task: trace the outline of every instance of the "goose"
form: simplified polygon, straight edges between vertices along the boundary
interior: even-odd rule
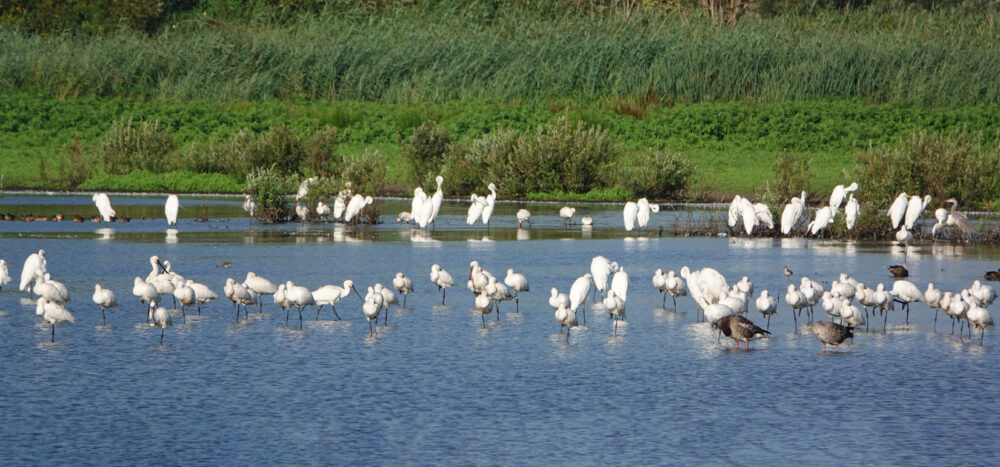
[[[848,338],[853,338],[853,327],[842,325],[828,321],[816,321],[811,324],[811,329],[813,334],[823,345],[823,352],[826,352],[826,346],[829,344],[835,345],[835,351],[839,351],[839,344],[843,343]]]
[[[744,317],[737,314],[732,314],[724,317],[717,321],[717,325],[720,330],[725,336],[733,339],[736,343],[737,349],[739,349],[741,341],[746,342],[746,350],[750,351],[750,341],[760,336],[764,336],[770,334],[770,332],[761,328]]]

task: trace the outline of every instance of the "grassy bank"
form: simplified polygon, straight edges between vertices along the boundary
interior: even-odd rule
[[[532,2],[417,2],[412,6],[372,10],[339,2],[348,6],[313,13],[230,19],[216,10],[170,18],[151,36],[123,27],[88,36],[57,32],[37,36],[9,26],[0,28],[0,90],[35,88],[63,97],[100,96],[212,101],[289,99],[377,101],[391,103],[450,102],[460,100],[514,101],[565,98],[579,102],[616,101],[626,107],[636,97],[666,104],[735,101],[770,103],[835,98],[879,102],[910,102],[928,106],[1000,104],[1000,89],[993,84],[1000,59],[1000,24],[974,8],[927,11],[901,4],[898,9],[862,10],[819,9],[802,14],[748,15],[734,27],[718,28],[697,12],[638,11],[633,14],[594,14],[586,9],[527,7]]]
[[[204,101],[141,100],[93,97],[61,99],[39,92],[11,91],[0,93],[0,113],[6,117],[0,123],[0,174],[5,188],[60,188],[60,168],[66,164],[67,147],[78,133],[80,146],[95,146],[107,135],[114,121],[124,118],[155,121],[177,142],[170,155],[181,158],[190,147],[229,137],[243,129],[262,133],[275,125],[285,125],[303,136],[332,125],[341,137],[336,154],[357,156],[374,147],[386,157],[387,183],[401,190],[412,186],[414,175],[399,156],[414,128],[431,119],[449,130],[453,141],[468,142],[500,127],[527,132],[563,117],[605,129],[627,149],[667,149],[680,153],[696,166],[694,177],[686,195],[690,199],[703,199],[714,193],[750,193],[772,178],[772,162],[784,151],[810,158],[815,176],[810,189],[823,192],[846,180],[842,171],[853,166],[857,154],[870,145],[894,145],[913,130],[946,131],[966,129],[984,134],[987,143],[995,142],[1000,131],[1000,105],[987,105],[934,108],[904,104],[875,105],[845,100],[792,102],[769,104],[737,103],[680,104],[668,107],[647,102],[640,115],[623,112],[619,102],[580,104],[556,98],[537,102],[507,103],[474,100],[408,105],[350,101],[333,102],[308,100],[223,103]],[[99,169],[79,186],[88,189],[239,192],[244,180],[226,175],[173,172],[169,175],[141,173],[114,176]]]

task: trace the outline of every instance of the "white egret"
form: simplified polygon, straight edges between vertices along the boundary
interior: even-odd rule
[[[931,201],[931,196],[927,195],[921,199],[918,195],[913,195],[908,201],[904,218],[904,224],[908,230],[912,230],[926,206]]]
[[[836,211],[828,206],[824,206],[823,208],[819,209],[816,213],[814,220],[807,225],[807,229],[811,235],[815,235],[819,234],[824,229],[832,223],[836,215]]]
[[[839,209],[846,195],[858,189],[857,183],[853,183],[846,188],[842,185],[837,185],[833,190],[831,194],[829,206],[835,210]]]
[[[622,308],[620,313],[622,318],[626,317],[625,302],[627,302],[627,297],[629,282],[629,277],[624,268],[619,268],[613,275],[611,283],[611,289],[615,292],[616,296],[620,298],[622,302]]]
[[[853,193],[851,193],[847,201],[845,208],[845,222],[847,230],[851,230],[855,224],[860,210],[859,203],[857,199],[853,197]]]
[[[41,249],[36,253],[30,254],[25,261],[21,272],[21,276],[19,288],[20,291],[28,291],[29,285],[37,279],[43,277],[46,272],[46,266],[47,262],[44,255],[45,251]]]
[[[36,313],[44,321],[48,323],[51,327],[51,342],[54,342],[55,326],[63,324],[67,322],[71,323],[75,322],[75,318],[64,306],[54,302],[51,302],[44,298],[39,298],[36,304]]]
[[[956,209],[958,202],[955,198],[951,198],[946,201],[952,204],[951,208],[946,219],[946,225],[960,228],[963,235],[969,234],[975,232],[975,229],[972,224],[968,220],[965,214],[956,211]]]
[[[2,290],[3,286],[10,282],[11,278],[9,272],[8,264],[5,259],[0,259],[0,290]]]
[[[166,219],[168,223],[168,226],[176,225],[178,218],[178,211],[180,207],[179,203],[179,199],[176,194],[172,194],[167,197],[164,210]]]
[[[889,215],[893,229],[897,229],[902,221],[907,209],[908,201],[908,196],[905,192],[901,192],[891,205],[887,213]]]
[[[430,211],[430,200],[421,187],[417,186],[414,190],[414,193],[411,202],[411,209],[410,214],[413,220],[422,228],[426,226],[428,219],[421,215],[426,211],[429,218]],[[425,204],[429,208],[425,211]]]
[[[436,226],[436,219],[440,212],[441,205],[443,200],[443,193],[442,186],[444,179],[440,174],[434,178],[437,185],[437,189],[430,199],[431,199],[431,213],[429,221]]]
[[[490,219],[494,210],[496,202],[496,194],[497,196],[496,188],[494,183],[490,183],[488,186],[488,190],[492,193],[486,196],[485,203],[481,216],[483,224],[488,228]]]
[[[603,298],[606,294],[609,278],[614,270],[613,263],[601,255],[593,257],[590,268],[592,278],[597,292],[600,292]]]
[[[315,177],[309,177],[301,182],[298,188],[295,199],[297,203],[307,196],[309,191],[309,185],[317,182],[319,178]]]
[[[788,204],[784,206],[780,219],[781,231],[783,235],[789,235],[794,227],[799,221],[804,211],[806,199],[806,192],[802,191],[801,197],[793,197]]]
[[[92,195],[92,199],[99,211],[101,217],[104,222],[111,222],[111,218],[116,217],[116,213],[112,206],[109,198],[106,193],[100,192],[102,193],[96,193]]]
[[[252,198],[249,194],[247,194],[242,205],[243,210],[252,218],[254,217],[256,208],[256,204]]]
[[[110,308],[115,308],[118,306],[114,292],[112,290],[104,288],[99,284],[95,284],[95,291],[92,298],[93,301],[100,306],[102,313],[102,322],[105,327],[106,325],[106,318],[105,309]]]
[[[469,225],[474,225],[478,223],[486,204],[485,198],[480,197],[473,193],[470,198],[471,203],[467,213],[466,223]]]
[[[357,216],[360,220],[360,213],[364,207],[373,203],[373,198],[370,196],[363,196],[359,194],[352,197],[345,210],[344,215],[344,222],[349,223]]]
[[[762,203],[754,203],[753,206],[756,219],[758,224],[762,224],[767,225],[767,229],[774,229],[774,222],[772,214],[769,208],[766,204]]]
[[[636,204],[637,208],[636,221],[637,226],[642,230],[647,226],[650,219],[650,213],[659,213],[659,205],[655,204],[650,204],[647,198],[640,198]]]
[[[630,233],[634,228],[636,221],[638,210],[637,203],[630,201],[624,205],[623,214],[623,219],[625,230]]]
[[[742,218],[745,230],[748,236],[752,234],[753,229],[758,225],[758,221],[755,208],[749,200],[741,198],[740,215]]]
[[[575,313],[583,305],[582,311],[584,324],[586,324],[585,314],[586,308],[585,304],[590,291],[591,284],[593,281],[593,277],[589,272],[574,281],[571,287],[569,295],[570,303],[569,308]]]
[[[728,209],[727,221],[727,225],[731,228],[735,227],[740,218],[742,210],[742,196],[736,195],[731,202]]]

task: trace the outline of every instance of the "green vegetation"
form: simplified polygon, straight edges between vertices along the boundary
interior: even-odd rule
[[[285,176],[274,166],[255,170],[246,177],[246,191],[256,204],[255,217],[269,223],[282,222],[288,219],[291,214],[287,204],[286,193],[290,192]]]
[[[889,163],[915,163],[941,152],[951,158],[945,172],[981,168],[1000,140],[1000,87],[993,85],[1000,60],[1000,26],[993,20],[1000,6],[993,0],[756,1],[739,17],[707,12],[694,0],[393,1],[383,0],[232,0],[35,2],[16,0],[0,3],[0,175],[8,188],[79,188],[239,192],[248,176],[269,167],[286,187],[305,176],[319,176],[333,189],[349,179],[358,191],[403,194],[443,173],[449,196],[461,196],[496,181],[506,196],[539,199],[619,200],[631,197],[714,199],[734,193],[756,193],[777,201],[799,191],[822,192],[856,174],[870,178],[862,192],[909,187],[959,195],[965,203],[982,206],[1000,200],[1000,186],[988,176],[973,184],[956,176],[941,187],[910,173],[876,187],[873,177]],[[945,135],[944,141],[915,143],[913,134]]]

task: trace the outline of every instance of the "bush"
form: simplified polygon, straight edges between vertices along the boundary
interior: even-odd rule
[[[342,156],[342,175],[344,180],[351,182],[355,193],[360,193],[376,195],[381,193],[385,182],[386,172],[385,156],[379,151],[371,148],[359,156]]]
[[[173,138],[167,130],[160,127],[158,120],[151,121],[143,120],[135,124],[132,118],[115,120],[108,133],[98,146],[97,152],[102,163],[108,173],[122,175],[138,170],[145,170],[155,173],[160,173],[169,170],[172,165],[169,156],[177,146]]]
[[[808,192],[811,183],[815,176],[811,167],[812,160],[799,155],[783,151],[775,160],[772,166],[774,181],[767,181],[761,189],[763,193],[762,199],[767,204],[776,206],[786,203],[793,197],[799,196],[803,190]]]
[[[940,201],[953,197],[963,204],[969,203],[982,206],[995,199],[1000,193],[1000,150],[995,146],[985,150],[982,134],[973,135],[964,131],[940,132],[915,131],[903,139],[900,146],[885,145],[869,149],[859,157],[856,173],[861,192],[866,200],[887,207],[900,192],[922,195],[931,195],[933,199]]]
[[[76,188],[88,178],[92,175],[94,171],[92,162],[85,144],[81,139],[80,134],[76,133],[72,141],[63,147],[63,152],[64,156],[61,161],[58,170],[60,178],[67,184],[69,188]]]
[[[459,196],[467,196],[476,191],[482,189],[485,172],[482,166],[470,160],[470,147],[466,144],[455,144],[444,158],[442,174],[448,185],[449,192]]]
[[[266,168],[259,168],[255,170],[246,177],[247,191],[256,204],[256,212],[257,218],[264,222],[270,223],[285,222],[290,216],[285,194],[289,191],[285,185],[285,179],[277,168],[273,166]]]
[[[334,155],[341,140],[342,135],[338,133],[337,128],[332,126],[327,126],[317,131],[307,140],[303,144],[303,149],[305,153],[307,162],[312,174],[321,177],[330,177],[334,176],[336,172],[336,168],[333,163]]]
[[[632,192],[637,196],[658,199],[677,198],[681,190],[685,189],[694,171],[694,166],[679,154],[666,150],[642,151],[630,162],[620,161],[609,163],[605,172],[612,174],[613,180],[607,185],[620,185]]]
[[[258,134],[246,129],[242,129],[225,140],[211,139],[206,144],[194,145],[188,148],[181,160],[184,168],[198,172],[212,172],[225,173],[243,178],[259,168],[273,167],[282,175],[292,175],[300,173],[301,164],[306,158],[306,146],[291,128],[284,125],[274,125],[266,132]],[[329,132],[323,129],[322,135],[310,141],[314,150],[318,152],[329,149],[321,149],[322,140],[329,137]]]
[[[435,121],[427,121],[414,129],[409,141],[409,145],[404,148],[401,155],[411,167],[414,182],[420,185],[430,186],[429,184],[440,171],[451,144],[450,132],[446,127],[436,126]]]

